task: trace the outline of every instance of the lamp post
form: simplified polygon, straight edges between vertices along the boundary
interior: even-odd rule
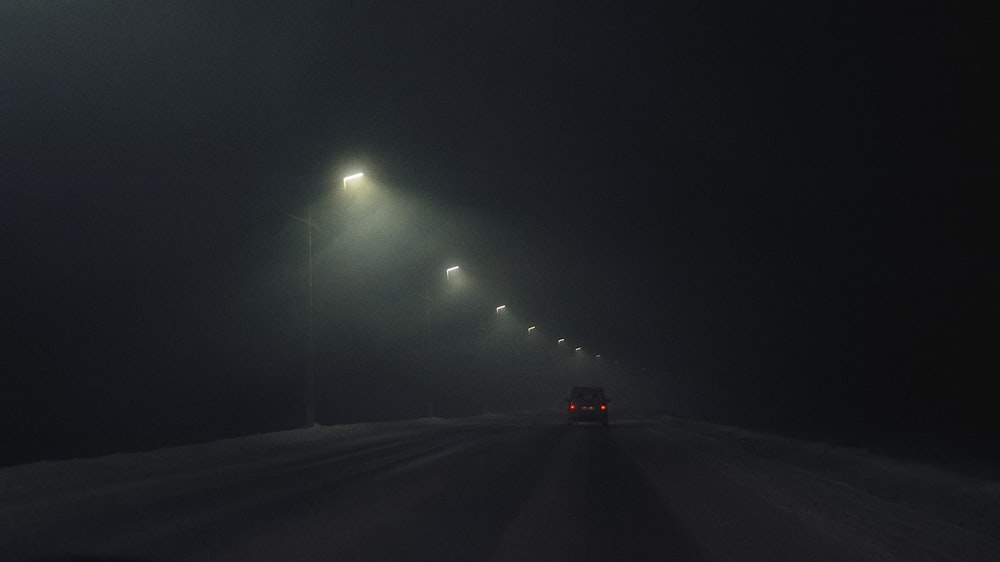
[[[422,299],[425,304],[425,349],[429,349],[430,345],[430,340],[431,324],[430,320],[432,300],[429,289],[427,292],[421,293],[411,293],[415,296]],[[460,269],[459,266],[453,266],[446,269],[446,279],[450,280],[450,274]]]
[[[315,394],[316,383],[315,376],[315,346],[314,323],[314,294],[313,271],[313,229],[323,232],[313,220],[312,213],[312,202],[307,207],[307,215],[305,219],[292,215],[290,217],[307,225],[308,264],[307,269],[308,284],[307,347],[307,361],[304,406],[304,427],[312,427],[315,422],[316,399]],[[363,173],[357,173],[343,178],[343,185],[346,190],[349,181],[363,177]]]
[[[429,291],[422,294],[413,293],[418,297],[424,300],[425,304],[425,348],[429,350],[430,344],[430,340],[431,322],[430,322],[432,299]],[[459,270],[459,266],[456,265],[449,267],[445,270],[446,274],[446,280],[450,281],[451,274]]]
[[[422,294],[416,293],[413,294],[424,301],[424,310],[425,314],[424,323],[424,338],[423,355],[424,367],[427,371],[428,376],[431,371],[431,308],[434,303],[430,290]],[[456,265],[446,268],[446,281],[450,281],[451,274],[459,270],[459,266]],[[429,396],[428,398],[427,409],[427,416],[432,418],[433,412],[433,404]]]

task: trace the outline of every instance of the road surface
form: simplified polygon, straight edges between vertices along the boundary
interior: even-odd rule
[[[904,487],[896,499],[830,476],[852,474],[835,456],[779,454],[764,442],[678,422],[613,420],[610,427],[582,424],[569,427],[557,416],[519,415],[372,425],[349,432],[309,430],[97,459],[42,463],[0,469],[0,558],[7,560],[574,560],[1000,560],[1000,545],[981,511],[997,508],[992,498],[970,508],[982,517],[966,525],[947,502],[923,502]]]

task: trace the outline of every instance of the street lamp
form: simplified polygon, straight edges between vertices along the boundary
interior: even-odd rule
[[[496,312],[498,316],[506,307],[506,305],[501,305],[496,307]]]
[[[424,365],[429,374],[431,371],[431,314],[432,298],[429,290],[423,294],[414,294],[424,300],[425,305],[424,342]],[[458,264],[450,267],[446,268],[446,279],[450,280],[450,275],[460,269]],[[433,414],[433,405],[428,397],[428,418]]]
[[[312,215],[312,202],[307,207],[307,215],[305,219],[292,215],[292,218],[307,225],[308,250],[308,351],[305,408],[305,427],[312,427],[315,422],[315,347],[314,324],[314,295],[313,272],[313,229],[323,231],[314,223]],[[346,189],[349,181],[363,177],[362,172],[343,177],[344,188]]]
[[[527,331],[530,335],[536,328],[536,326],[530,326],[527,329]]]

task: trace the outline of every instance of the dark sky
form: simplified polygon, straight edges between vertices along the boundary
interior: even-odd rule
[[[973,28],[948,6],[908,4],[904,10],[868,4],[534,2],[512,3],[5,2],[0,7],[0,180],[3,184],[5,338],[14,345],[10,417],[19,428],[62,416],[89,421],[96,431],[142,412],[158,399],[174,411],[165,433],[189,410],[189,434],[202,422],[239,432],[268,394],[295,393],[270,378],[300,370],[304,250],[298,217],[312,201],[325,230],[316,237],[319,305],[354,312],[321,321],[319,330],[358,341],[329,345],[329,360],[357,374],[374,360],[361,350],[347,359],[335,349],[376,350],[407,328],[365,337],[365,318],[435,288],[427,280],[455,260],[477,279],[483,301],[507,301],[525,322],[538,322],[638,369],[694,414],[791,426],[922,428],[948,419],[956,428],[994,419],[982,413],[982,374],[998,367],[988,350],[992,337],[992,208],[968,180],[988,186],[996,165],[979,136],[985,130]],[[336,179],[359,168],[381,189],[383,207],[367,202],[373,228],[360,247],[348,244],[366,222],[323,209]],[[356,394],[380,392],[370,381],[351,388]],[[203,412],[226,411],[224,423]]]

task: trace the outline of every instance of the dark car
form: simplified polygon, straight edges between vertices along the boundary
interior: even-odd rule
[[[582,421],[601,422],[603,426],[608,426],[608,409],[607,404],[611,401],[605,397],[603,387],[573,387],[567,400],[568,404],[567,412],[569,424]]]

